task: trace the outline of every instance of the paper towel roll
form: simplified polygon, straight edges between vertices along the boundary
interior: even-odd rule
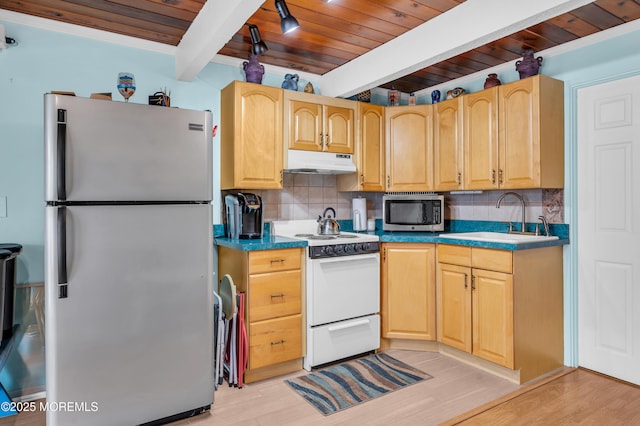
[[[366,198],[355,198],[351,201],[353,201],[352,215],[353,221],[353,231],[365,231],[367,228],[367,219]]]

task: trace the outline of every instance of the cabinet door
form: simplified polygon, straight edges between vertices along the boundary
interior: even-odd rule
[[[382,310],[382,337],[415,340],[435,340],[436,336],[435,287],[435,244],[385,243],[383,247]]]
[[[224,88],[221,94],[221,179],[221,189],[282,189],[283,146],[282,140],[283,134],[283,94],[282,89],[249,83],[236,82]]]
[[[463,150],[463,97],[458,98],[446,101],[436,104],[434,112],[434,189],[442,191],[457,190],[462,189],[463,179],[463,158],[462,154]]]
[[[323,150],[328,152],[345,153],[352,154],[354,150],[355,103],[353,108],[349,108],[329,105],[324,105],[323,125],[324,131],[321,140],[323,143]]]
[[[509,368],[514,368],[514,328],[513,305],[513,275],[503,273],[478,269],[473,269],[472,284],[473,340],[473,354],[484,359]]]
[[[432,105],[420,105],[418,106],[387,107],[385,111],[385,121],[387,146],[386,155],[386,191],[428,191],[433,189],[433,181],[432,166],[433,162],[432,119]]]
[[[288,110],[290,126],[288,130],[289,134],[289,148],[293,149],[317,151],[323,150],[324,140],[324,136],[322,126],[322,105],[320,104],[295,100],[288,100]]]
[[[360,103],[360,137],[359,166],[361,190],[366,191],[384,191],[385,152],[384,113],[384,108],[383,106]]]
[[[472,348],[471,305],[471,268],[462,266],[439,263],[438,268],[437,293],[438,300],[437,319],[438,341],[471,354]]]
[[[540,186],[540,131],[539,108],[540,97],[538,81],[535,77],[530,77],[499,87],[500,94],[499,121],[500,130],[499,159],[500,166],[499,179],[500,186],[505,189],[524,188],[534,188]]]
[[[464,96],[464,172],[464,189],[497,189],[499,168],[498,159],[498,87],[489,89]]]

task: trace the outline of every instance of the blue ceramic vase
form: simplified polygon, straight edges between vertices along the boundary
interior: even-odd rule
[[[298,86],[299,76],[296,74],[287,74],[285,75],[285,79],[283,82],[281,87],[284,89],[292,90],[296,91],[298,90]]]

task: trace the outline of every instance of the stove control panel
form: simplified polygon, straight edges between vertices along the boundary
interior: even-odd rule
[[[376,253],[380,251],[380,242],[364,242],[360,243],[355,243],[339,244],[316,246],[309,246],[309,257],[312,259],[346,256],[348,256],[371,253]]]

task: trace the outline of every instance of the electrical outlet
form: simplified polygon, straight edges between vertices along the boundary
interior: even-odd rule
[[[0,196],[0,218],[6,218],[7,216],[7,197],[5,196]]]

